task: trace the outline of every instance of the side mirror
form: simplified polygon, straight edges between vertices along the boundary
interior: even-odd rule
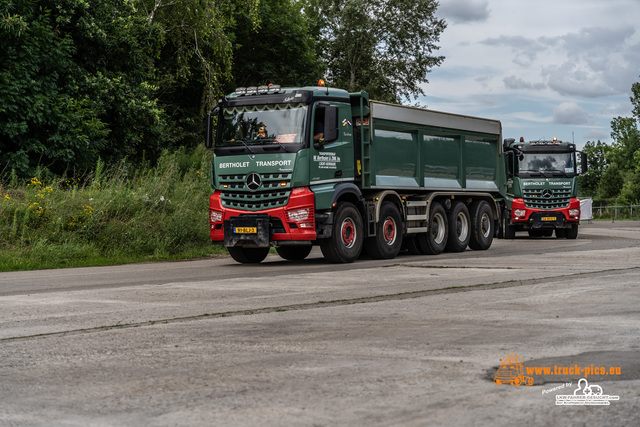
[[[581,162],[581,173],[583,173],[587,172],[588,168],[587,152],[580,152]]]
[[[216,104],[210,111],[207,116],[206,132],[205,141],[205,147],[209,149],[213,148],[213,138],[212,134],[213,130],[212,125],[212,118],[216,116],[219,112],[220,108],[219,104]]]
[[[503,144],[504,151],[508,150],[515,141],[515,139],[513,138],[507,138],[509,139],[504,139]]]
[[[338,106],[328,106],[325,108],[324,127],[324,144],[329,143],[334,141],[338,139]]]

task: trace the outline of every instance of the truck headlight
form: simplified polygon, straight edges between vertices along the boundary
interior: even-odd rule
[[[522,209],[515,209],[514,212],[514,216],[519,217],[521,217],[525,215],[526,214],[526,210]]]
[[[308,220],[310,215],[311,209],[307,208],[303,209],[300,209],[291,211],[287,211],[287,217],[289,221],[294,222],[299,222]]]
[[[580,214],[580,210],[578,209],[570,209],[569,211],[569,215],[572,216],[579,216]]]
[[[222,212],[211,210],[210,213],[210,222],[213,223],[221,222],[223,218],[223,216]]]

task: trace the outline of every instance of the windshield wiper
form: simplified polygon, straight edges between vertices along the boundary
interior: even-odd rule
[[[250,148],[248,144],[244,142],[244,139],[240,139],[239,141],[247,148],[247,150],[253,154],[255,154],[255,152]]]
[[[286,147],[281,144],[276,138],[267,138],[260,140],[267,143],[278,144],[279,147],[283,149],[282,150],[286,152],[287,151]],[[269,148],[271,147],[275,147],[272,145],[266,145],[265,144],[264,149],[268,151],[273,151]]]
[[[545,170],[552,173],[559,173],[563,175],[561,176],[568,177],[567,173],[563,171],[555,169],[551,170]]]
[[[518,174],[519,173],[527,173],[533,176],[545,176],[541,171],[537,170],[530,170],[524,169],[526,170],[519,170]]]

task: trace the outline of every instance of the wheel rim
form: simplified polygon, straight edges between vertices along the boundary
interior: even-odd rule
[[[441,213],[436,213],[433,218],[432,229],[431,231],[433,240],[435,243],[439,245],[443,243],[445,238],[445,222],[444,218]]]
[[[350,218],[346,218],[342,223],[341,228],[341,234],[342,242],[346,248],[351,248],[355,245],[357,236],[356,233],[356,229],[354,221]]]
[[[394,244],[396,240],[397,236],[397,226],[395,220],[391,217],[387,217],[384,222],[383,227],[383,237],[386,244],[390,246]]]
[[[467,216],[462,213],[459,213],[456,219],[456,234],[457,238],[460,242],[464,242],[467,238],[469,233],[469,222]]]
[[[481,218],[480,225],[480,229],[482,234],[485,238],[489,237],[489,236],[491,229],[491,221],[489,215],[490,214],[484,213]]]

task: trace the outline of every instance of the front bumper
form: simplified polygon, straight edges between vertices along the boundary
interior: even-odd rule
[[[291,244],[309,244],[318,237],[315,228],[314,195],[307,187],[292,190],[287,206],[254,212],[223,208],[220,198],[220,193],[216,191],[210,198],[210,236],[213,243],[220,244],[229,247],[239,246],[256,247],[277,246]],[[306,216],[299,213],[306,212]]]
[[[514,199],[511,208],[510,222],[519,229],[526,230],[555,229],[570,228],[575,224],[579,224],[580,214],[580,201],[576,198],[572,198],[569,203],[569,206],[565,208],[552,210],[546,210],[529,208],[525,206],[523,199]]]

